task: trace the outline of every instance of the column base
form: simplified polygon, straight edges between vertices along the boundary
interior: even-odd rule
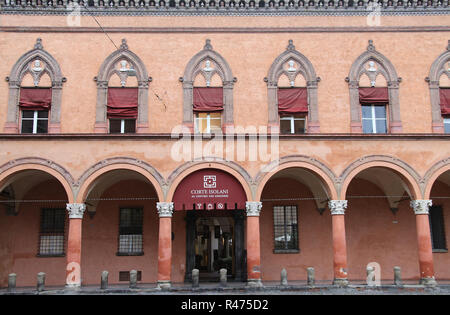
[[[263,286],[262,281],[261,283],[261,279],[248,279],[247,282],[247,287],[252,288],[262,288]]]
[[[334,286],[343,287],[347,287],[349,284],[348,279],[344,278],[336,278],[333,280],[333,284]]]
[[[433,287],[437,286],[437,283],[434,277],[430,277],[432,278],[421,278],[419,283],[422,285],[429,287]]]
[[[167,280],[166,281],[164,280],[158,280],[157,283],[157,288],[164,291],[165,290],[169,290],[171,287],[171,281]]]
[[[72,291],[77,290],[81,290],[81,284],[66,284],[65,287],[66,290],[70,290]]]

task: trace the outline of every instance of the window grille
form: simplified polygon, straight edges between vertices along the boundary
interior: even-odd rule
[[[118,255],[143,255],[143,208],[121,208],[120,211],[119,236]]]
[[[445,226],[444,221],[443,210],[441,206],[430,206],[429,217],[431,234],[432,244],[432,249],[438,251],[442,250],[447,251],[446,239],[445,232]]]
[[[297,210],[297,206],[274,206],[273,210],[274,220],[274,247],[275,251],[280,250],[299,250],[298,233],[298,225]]]
[[[41,209],[40,234],[39,237],[39,249],[38,256],[59,256],[64,255],[65,231],[65,223],[66,209],[62,208],[53,209],[49,208]]]

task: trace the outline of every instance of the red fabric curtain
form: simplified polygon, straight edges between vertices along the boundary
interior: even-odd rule
[[[108,88],[107,114],[108,118],[127,119],[136,119],[138,115],[138,88]]]
[[[382,105],[387,104],[389,103],[389,99],[388,88],[383,88],[370,87],[366,88],[359,88],[359,95],[360,103],[363,104],[371,104]]]
[[[19,106],[24,110],[49,110],[51,106],[52,96],[52,92],[51,88],[44,88],[46,89],[38,88],[20,88],[20,95]]]
[[[214,112],[223,110],[223,87],[195,87],[193,90],[193,108],[194,112]]]
[[[307,88],[286,88],[284,89],[278,89],[278,110],[280,114],[308,113],[307,90]]]
[[[444,115],[450,115],[450,88],[440,88],[440,101],[441,113]]]

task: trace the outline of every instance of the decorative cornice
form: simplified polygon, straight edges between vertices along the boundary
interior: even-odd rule
[[[157,210],[160,218],[167,217],[172,217],[173,214],[174,204],[173,202],[157,202]]]
[[[262,202],[251,202],[247,201],[246,204],[246,213],[248,217],[250,216],[254,216],[259,217],[261,209],[262,209]]]
[[[429,213],[429,207],[432,206],[432,200],[414,200],[410,201],[410,207],[413,208],[415,215],[420,215],[424,214],[428,215]]]
[[[330,209],[331,215],[343,215],[345,214],[345,210],[347,207],[348,201],[346,200],[331,200],[328,202],[328,206]]]
[[[68,203],[67,205],[66,203],[66,208],[69,214],[69,218],[72,219],[82,219],[83,217],[83,215],[86,209],[86,205],[83,203]]]

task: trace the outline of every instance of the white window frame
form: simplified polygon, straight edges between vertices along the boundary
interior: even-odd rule
[[[33,118],[24,118],[23,116],[23,111],[22,114],[21,124],[24,120],[28,121],[32,120],[33,121],[33,125],[32,134],[37,134],[37,124],[38,120],[46,120],[48,124],[48,117],[46,118],[38,118],[38,110],[34,110],[33,113]],[[21,125],[21,130],[22,130],[22,126]]]
[[[365,118],[361,115],[362,120],[368,120],[372,122],[372,132],[373,134],[380,133],[387,133],[388,128],[387,121],[387,110],[386,106],[384,106],[385,110],[385,118],[376,118],[375,115],[375,107],[379,106],[381,105],[375,105],[371,104],[373,105],[363,105],[363,106],[368,107],[370,106],[371,110],[372,117],[370,118]],[[377,120],[381,120],[385,121],[386,129],[386,131],[384,132],[377,132],[376,123]]]
[[[450,118],[443,118],[444,130],[444,134],[445,132],[445,127],[446,123],[448,125],[450,125]]]
[[[290,134],[295,134],[295,121],[302,120],[304,121],[305,130],[306,132],[306,117],[296,117],[293,115],[289,116],[284,116],[280,117],[280,122],[281,120],[290,121]]]
[[[211,121],[212,119],[217,120],[222,120],[222,119],[221,115],[219,118],[211,118],[210,113],[206,113],[207,115],[207,117],[206,118],[202,118],[198,117],[198,114],[200,113],[195,113],[195,132],[198,133],[211,133]],[[199,126],[198,121],[201,120],[206,120],[207,125],[206,127],[206,131],[202,132],[199,130]]]

